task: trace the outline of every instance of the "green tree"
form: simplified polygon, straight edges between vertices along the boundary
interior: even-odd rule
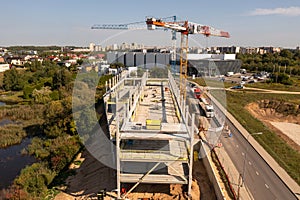
[[[52,78],[53,89],[59,89],[60,87],[68,85],[72,80],[72,75],[68,70],[64,69],[59,69],[61,70],[57,70],[54,74]]]
[[[287,85],[291,85],[293,84],[293,80],[291,79],[290,78],[287,74],[283,73],[275,73],[271,78],[273,83],[274,82],[279,83]]]
[[[23,89],[24,85],[24,80],[22,80],[22,75],[14,68],[11,69],[4,72],[3,83],[3,85],[4,89],[8,91],[9,90],[18,91]]]
[[[35,102],[40,104],[44,104],[49,102],[51,99],[50,94],[52,93],[50,89],[50,87],[42,87],[40,90],[34,89],[32,93],[32,97],[33,97]]]
[[[78,65],[82,65],[83,61],[82,59],[78,59],[77,62]]]
[[[290,59],[292,59],[293,55],[291,51],[287,49],[283,49],[280,53],[280,56]]]
[[[28,85],[26,85],[23,90],[23,98],[28,99],[30,99],[32,97],[32,93],[34,89],[34,88]]]
[[[118,63],[114,63],[110,64],[110,68],[117,69],[124,68],[125,67],[123,63],[116,62]]]
[[[36,59],[34,60],[36,61],[34,61],[30,64],[29,69],[31,72],[35,72],[42,69],[42,63]]]

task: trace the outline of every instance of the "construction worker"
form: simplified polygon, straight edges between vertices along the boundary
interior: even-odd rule
[[[232,137],[232,133],[229,129],[228,131],[228,136],[231,137]]]
[[[122,187],[121,190],[121,194],[125,194],[126,192],[126,188]]]

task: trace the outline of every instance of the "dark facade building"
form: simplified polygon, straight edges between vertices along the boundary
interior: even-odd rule
[[[236,59],[234,54],[188,54],[188,74],[198,76],[213,76],[224,75],[228,72],[232,72],[236,73],[240,71],[241,61]],[[144,68],[150,68],[154,66],[159,66],[161,67],[166,66],[170,66],[171,62],[171,53],[164,53],[146,52],[148,53],[140,52],[107,52],[107,60],[109,64],[117,62],[120,62],[124,64],[128,67],[136,66]],[[177,56],[177,64],[175,72],[179,73],[179,59]]]

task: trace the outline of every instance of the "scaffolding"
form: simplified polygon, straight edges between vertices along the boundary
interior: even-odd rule
[[[159,184],[188,184],[188,191],[189,196],[191,192],[193,157],[194,132],[196,131],[194,125],[194,114],[190,115],[188,107],[170,71],[168,71],[168,77],[164,78],[149,78],[148,72],[145,72],[142,77],[129,77],[129,74],[122,74],[107,83],[107,91],[104,97],[104,101],[106,108],[106,112],[110,134],[110,139],[116,143],[115,157],[118,198],[124,198],[137,187],[140,183]],[[134,185],[125,195],[121,196],[120,192],[122,183],[134,183]]]

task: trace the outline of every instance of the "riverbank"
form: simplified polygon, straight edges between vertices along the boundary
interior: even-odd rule
[[[23,91],[1,91],[0,94],[0,102],[2,102],[6,104],[6,105],[23,104],[28,104],[31,100],[29,99],[27,100],[23,98]]]
[[[42,117],[45,107],[40,105],[14,105],[12,106],[5,106],[0,108],[0,123],[3,122],[0,128],[0,138],[1,136],[0,144],[0,148],[3,148],[18,144],[27,136],[32,136],[40,134],[41,125],[42,125],[44,121]]]
[[[24,155],[20,152],[29,145],[31,141],[31,138],[25,138],[20,144],[11,146],[7,148],[4,148],[0,149],[0,181],[1,179],[0,186],[0,190],[9,187],[13,182],[15,178],[19,175],[21,171],[25,166],[30,165],[35,162],[36,162],[36,160],[33,156],[25,155]]]

